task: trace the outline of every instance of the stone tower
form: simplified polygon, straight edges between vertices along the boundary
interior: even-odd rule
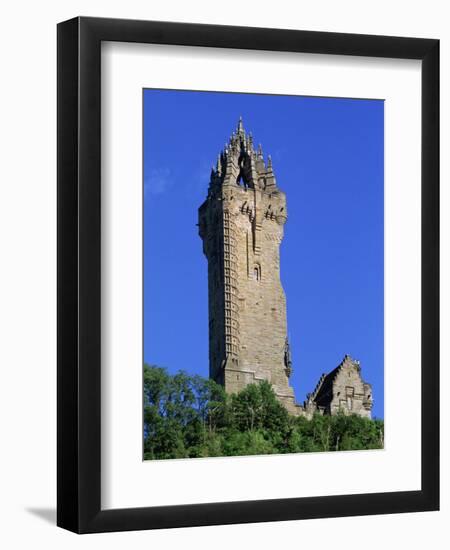
[[[270,155],[265,162],[261,146],[254,148],[252,136],[246,133],[241,118],[236,129],[218,157],[216,166],[212,169],[207,198],[199,209],[199,234],[203,241],[203,250],[208,261],[209,337],[210,377],[224,386],[227,392],[237,392],[250,383],[268,379],[278,398],[292,413],[299,414],[299,406],[294,404],[294,393],[289,381],[292,367],[287,336],[286,301],[280,278],[280,246],[287,217],[286,196],[277,185]]]

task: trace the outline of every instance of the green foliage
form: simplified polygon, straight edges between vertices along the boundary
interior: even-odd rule
[[[383,448],[384,425],[382,420],[371,420],[352,415],[323,416],[318,414],[311,419],[290,416],[277,399],[269,383],[265,381],[247,386],[237,394],[227,395],[222,387],[213,381],[197,375],[192,376],[182,371],[170,376],[165,369],[156,366],[144,365],[144,459],[154,459],[271,454],[369,449]]]

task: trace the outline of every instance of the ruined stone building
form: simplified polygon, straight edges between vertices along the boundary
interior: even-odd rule
[[[306,414],[310,416],[317,410],[326,414],[336,414],[341,410],[359,415],[364,417],[371,418],[371,411],[373,402],[371,385],[363,381],[359,361],[353,360],[350,356],[346,355],[340,365],[327,374],[322,374],[313,392],[308,395],[303,407]]]
[[[266,380],[270,382],[277,397],[291,414],[311,416],[315,410],[332,415],[340,409],[369,417],[372,405],[371,386],[362,381],[359,364],[347,356],[339,366],[328,374],[321,377],[315,389],[301,406],[296,403],[293,389],[289,382],[292,371],[291,355],[287,335],[286,299],[280,278],[280,247],[287,218],[286,195],[277,185],[270,156],[264,159],[261,145],[255,150],[252,135],[246,133],[241,118],[237,128],[218,157],[216,166],[212,169],[207,198],[199,209],[199,234],[203,241],[203,250],[208,261],[209,349],[210,378],[223,385],[228,393],[238,392],[248,384]]]

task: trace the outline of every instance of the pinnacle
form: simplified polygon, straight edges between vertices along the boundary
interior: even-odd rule
[[[244,129],[242,116],[240,116],[239,119],[237,127],[237,132],[240,133],[244,133]]]

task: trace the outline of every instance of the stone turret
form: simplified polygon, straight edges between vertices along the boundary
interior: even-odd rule
[[[278,187],[270,157],[265,160],[261,144],[255,151],[251,134],[246,134],[241,117],[237,127],[219,155],[216,166],[212,169],[207,199],[199,209],[199,233],[203,241],[203,249],[208,261],[209,301],[209,338],[210,376],[231,392],[237,392],[249,383],[267,379],[272,385],[278,398],[290,409],[295,409],[293,388],[288,384],[292,369],[292,362],[287,338],[286,301],[280,278],[280,260],[279,249],[287,219],[286,196]]]

